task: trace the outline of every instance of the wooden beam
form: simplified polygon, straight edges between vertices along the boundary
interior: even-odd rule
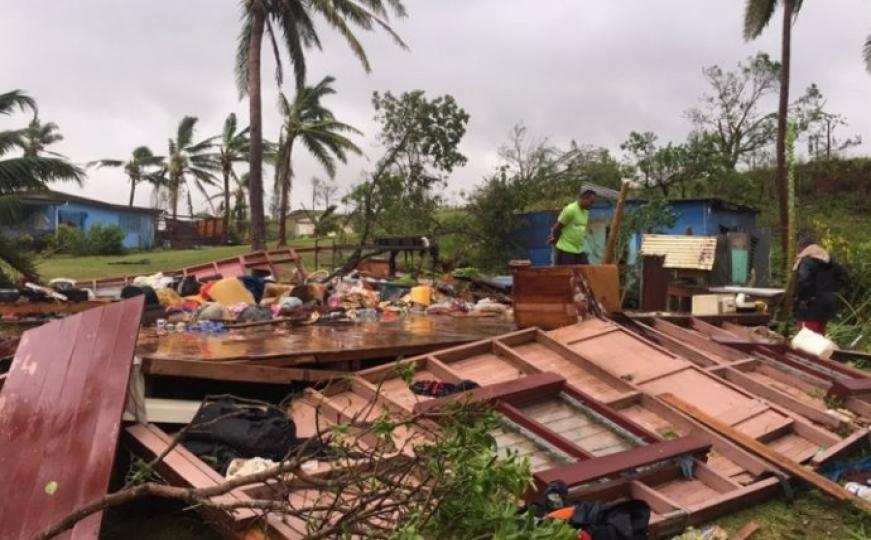
[[[760,525],[754,520],[748,523],[733,535],[729,537],[729,540],[748,540],[752,536],[760,529]]]
[[[295,382],[317,382],[334,380],[349,377],[351,373],[339,371],[312,369],[287,368],[258,365],[190,360],[143,358],[142,369],[143,373],[151,375],[160,375],[213,380],[285,385]]]
[[[539,490],[552,481],[562,480],[570,487],[617,475],[625,471],[671,459],[681,456],[692,455],[704,456],[711,450],[711,444],[703,439],[691,436],[671,441],[656,443],[597,458],[559,466],[535,473],[534,478]]]
[[[871,514],[871,503],[857,497],[823,476],[787,458],[756,440],[727,425],[674,395],[667,393],[660,396],[663,401],[711,429],[735,442],[740,446],[758,455],[784,471],[806,482],[837,501],[853,503],[857,508]]]
[[[469,391],[417,403],[414,408],[415,413],[423,413],[435,410],[455,402],[470,403],[491,402],[499,400],[519,401],[527,398],[545,395],[558,391],[564,387],[565,379],[553,373],[532,374],[519,379],[477,388]]]
[[[619,230],[621,225],[625,203],[628,196],[630,181],[623,179],[620,191],[613,217],[607,241],[605,253],[601,264],[614,264],[617,240],[619,236]]]

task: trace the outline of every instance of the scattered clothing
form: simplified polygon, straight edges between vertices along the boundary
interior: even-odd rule
[[[238,278],[247,290],[251,293],[254,298],[255,303],[259,304],[263,298],[266,285],[266,281],[263,277],[243,276]]]
[[[185,297],[199,295],[202,284],[192,275],[188,275],[181,279],[178,285],[178,292],[180,296]]]
[[[120,296],[123,299],[131,298],[140,295],[145,295],[145,306],[147,307],[160,306],[160,302],[154,289],[149,286],[139,286],[129,285],[121,289]]]
[[[410,390],[415,394],[432,397],[443,397],[470,390],[481,387],[476,382],[468,380],[464,380],[457,384],[445,382],[429,380],[421,380],[413,382],[410,386]]]
[[[254,457],[256,458],[246,459],[238,458],[234,459],[229,463],[225,477],[226,480],[231,480],[235,478],[248,476],[269,470],[279,466],[279,463],[269,459]]]
[[[223,321],[231,319],[230,311],[222,304],[215,302],[211,302],[200,306],[196,313],[196,319],[202,321]]]
[[[156,290],[156,292],[159,302],[163,307],[170,307],[184,302],[183,298],[173,289],[167,287]]]
[[[249,305],[238,315],[238,321],[243,322],[253,322],[271,320],[273,317],[272,309],[269,307],[254,305]]]
[[[647,540],[650,517],[650,506],[642,500],[630,500],[616,503],[584,502],[579,503],[572,508],[571,515],[567,520],[573,528],[587,532],[593,540]],[[567,514],[560,509],[548,515],[559,518]]]
[[[237,304],[254,305],[255,301],[254,295],[250,292],[239,278],[235,277],[229,277],[205,284],[201,289],[201,295],[208,300],[218,302],[226,306],[232,306]]]

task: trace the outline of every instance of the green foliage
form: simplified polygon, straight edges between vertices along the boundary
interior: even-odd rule
[[[623,261],[628,252],[629,243],[635,235],[657,233],[674,226],[679,216],[675,210],[664,200],[652,200],[635,208],[629,209],[625,213],[618,237],[616,252],[619,260]],[[623,287],[622,298],[639,298],[640,286],[641,257],[633,264],[622,263],[620,267],[622,289]]]
[[[353,207],[351,215],[355,228],[364,244],[373,234],[426,234],[435,237],[439,232],[439,225],[435,218],[435,212],[443,202],[441,191],[446,185],[446,175],[466,162],[466,158],[457,148],[464,135],[469,116],[449,94],[429,99],[423,91],[412,91],[396,96],[389,92],[384,94],[374,93],[372,102],[376,113],[375,119],[381,125],[379,140],[384,147],[384,154],[369,178],[356,186],[344,200]]]
[[[501,425],[496,413],[458,406],[443,417],[444,434],[436,444],[416,448],[423,475],[439,479],[441,496],[438,502],[426,501],[413,507],[404,526],[393,535],[393,539],[416,540],[435,538],[447,540],[463,540],[472,538],[510,540],[532,539],[537,540],[567,540],[577,538],[577,534],[563,521],[535,521],[530,515],[518,514],[517,506],[523,494],[532,484],[528,460],[519,458],[514,454],[498,458],[491,431]]]
[[[85,232],[78,228],[60,224],[56,233],[54,243],[61,252],[69,253],[76,256],[107,255],[115,255],[122,254],[124,250],[123,243],[125,236],[123,229],[116,225],[107,225],[95,224]]]
[[[16,277],[21,276],[34,281],[37,277],[37,273],[32,254],[28,251],[23,249],[12,239],[0,232],[0,286],[5,287],[12,286]]]

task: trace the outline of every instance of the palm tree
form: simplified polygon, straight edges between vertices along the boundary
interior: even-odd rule
[[[281,31],[282,41],[293,65],[297,89],[304,86],[306,67],[304,52],[306,48],[322,46],[313,19],[315,15],[321,15],[329,25],[342,35],[367,72],[371,69],[366,53],[351,29],[351,24],[368,31],[378,26],[387,31],[400,46],[406,46],[388,24],[388,6],[399,17],[405,16],[405,9],[401,0],[242,0],[242,28],[238,41],[236,64],[237,84],[241,94],[249,96],[249,110],[250,140],[249,166],[250,181],[249,192],[252,229],[252,248],[265,249],[265,225],[262,169],[263,149],[260,60],[264,31],[268,34],[276,62],[276,80],[280,86],[282,79],[282,65],[275,27]]]
[[[234,113],[230,113],[226,119],[220,139],[220,145],[216,156],[219,163],[223,179],[223,205],[224,223],[223,242],[227,244],[229,231],[231,210],[230,203],[231,192],[230,187],[230,181],[231,177],[238,181],[234,168],[235,163],[247,161],[249,149],[248,127],[238,131],[237,118]]]
[[[337,121],[332,112],[321,104],[321,98],[336,93],[331,84],[336,80],[332,76],[327,76],[315,86],[303,88],[297,91],[294,101],[290,102],[282,93],[279,98],[279,105],[284,121],[281,143],[284,147],[279,150],[280,160],[277,164],[280,198],[278,246],[286,245],[286,225],[292,174],[292,156],[294,143],[299,140],[324,168],[331,179],[336,175],[336,159],[346,164],[348,152],[360,154],[361,150],[342,133],[362,133],[350,125]]]
[[[47,184],[56,181],[72,181],[81,184],[84,171],[61,158],[36,155],[24,155],[16,157],[6,157],[10,152],[21,147],[27,128],[15,130],[0,130],[0,217],[5,222],[17,215],[17,194],[26,191],[47,189]],[[31,258],[6,237],[0,233],[0,282],[11,283],[11,273],[17,273],[32,279],[36,279],[36,270]],[[35,101],[19,89],[0,94],[0,116],[8,116],[16,110],[36,112],[37,108]]]
[[[50,122],[43,124],[36,114],[27,127],[21,133],[21,145],[24,151],[24,155],[28,157],[36,157],[44,154],[48,154],[58,157],[64,157],[57,153],[46,150],[47,146],[63,140],[63,136],[59,132],[57,124]]]
[[[152,151],[146,146],[139,146],[132,151],[131,155],[126,162],[122,160],[105,159],[89,162],[87,166],[123,168],[128,177],[130,184],[129,206],[133,207],[136,187],[140,182],[149,178],[149,175],[158,171],[149,169],[159,167],[163,162],[163,157],[154,155]]]
[[[785,146],[788,116],[791,49],[791,31],[795,18],[802,6],[804,0],[782,0],[783,6],[781,62],[780,90],[777,129],[776,156],[777,166],[775,184],[778,197],[782,253],[786,253],[788,249],[788,224],[789,218],[788,211]],[[747,0],[745,11],[744,36],[747,41],[757,38],[771,21],[780,0]]]
[[[191,181],[198,190],[209,200],[209,196],[205,189],[206,185],[215,185],[217,181],[214,171],[220,170],[220,165],[211,152],[212,148],[212,139],[208,139],[195,143],[193,139],[198,118],[191,116],[185,116],[179,123],[175,138],[168,141],[168,154],[165,160],[163,174],[169,194],[173,222],[177,219],[179,198],[182,189]]]

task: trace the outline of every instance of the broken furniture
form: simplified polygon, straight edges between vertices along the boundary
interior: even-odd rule
[[[617,265],[592,265],[537,267],[531,266],[528,261],[513,261],[510,266],[513,278],[514,315],[518,328],[537,327],[548,330],[576,323],[579,315],[576,300],[577,291],[572,288],[572,279],[576,271],[582,274],[597,300],[607,312],[618,312],[621,308],[619,284],[619,273]]]

